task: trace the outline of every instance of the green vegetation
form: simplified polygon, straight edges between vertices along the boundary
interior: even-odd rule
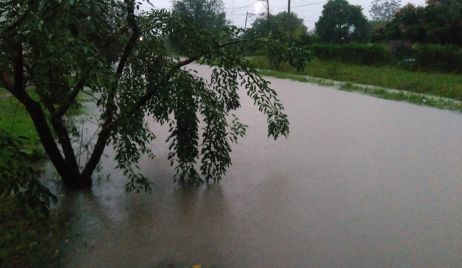
[[[382,44],[362,44],[356,43],[344,44],[342,45],[330,43],[331,44],[318,44],[310,45],[309,47],[317,58],[323,60],[366,65],[386,65],[394,62],[393,56],[387,46]]]
[[[176,182],[188,184],[200,184],[221,179],[230,165],[231,144],[245,134],[245,126],[232,115],[240,106],[237,91],[244,88],[267,119],[269,137],[287,136],[289,131],[288,119],[274,90],[243,57],[247,40],[242,39],[242,30],[225,24],[216,31],[203,25],[192,23],[188,4],[185,9],[186,15],[159,9],[136,12],[140,2],[134,0],[116,1],[53,1],[26,1],[0,9],[0,51],[1,73],[0,84],[28,109],[47,155],[67,188],[74,190],[91,187],[93,174],[97,169],[108,143],[114,144],[114,157],[127,179],[126,189],[130,191],[151,190],[151,181],[141,173],[138,163],[143,154],[154,157],[150,144],[156,137],[147,122],[152,121],[169,126],[169,159],[177,172]],[[98,126],[95,134],[85,138],[76,129],[90,119],[78,120],[71,111],[78,103],[77,96],[82,93],[92,95],[91,101],[103,114],[91,122]],[[194,43],[186,54],[191,56],[184,60],[172,57],[166,47],[167,41],[173,34],[185,41]],[[210,65],[215,64],[209,83],[182,67],[200,59]],[[199,6],[192,17],[221,14],[220,1],[206,1],[210,4]],[[84,163],[79,163],[80,152],[83,148],[88,157]],[[34,98],[28,89],[31,82],[38,97]],[[88,139],[78,145],[72,142],[79,139]],[[198,114],[203,118],[204,126],[199,124]],[[196,4],[204,1],[177,1]],[[291,55],[283,60],[291,61]]]
[[[259,38],[263,38],[267,37],[271,32],[271,39],[276,39],[281,40],[289,38],[297,43],[301,44],[307,42],[309,38],[308,29],[304,24],[302,19],[298,17],[296,13],[290,13],[290,15],[284,11],[274,15],[270,14],[268,24],[268,16],[265,14],[258,17],[252,24],[251,28],[245,34],[250,38],[254,37]],[[254,48],[258,49],[258,45]]]
[[[19,135],[27,138],[28,140],[27,145],[38,152],[42,151],[38,143],[38,137],[34,128],[32,121],[22,105],[14,98],[8,94],[4,89],[0,88],[0,129],[12,135]]]
[[[179,31],[173,31],[169,36],[170,42],[167,44],[172,48],[174,52],[186,56],[191,56],[196,54],[203,46],[202,40],[194,38],[198,30],[213,33],[219,33],[225,36],[230,34],[226,32],[227,26],[224,4],[222,0],[182,0],[180,1],[174,1],[173,10],[182,21],[184,21],[184,24]]]
[[[49,216],[47,210],[49,192],[37,180],[41,169],[39,165],[44,156],[34,128],[23,106],[10,96],[6,94],[5,90],[0,89],[0,145],[1,149],[0,154],[0,188],[0,267],[41,267],[53,261],[58,255],[58,241],[61,237],[62,227],[57,224],[59,215],[55,211]]]
[[[58,245],[62,237],[66,226],[58,224],[58,222],[65,222],[58,219],[62,216],[55,213],[47,217],[35,210],[24,207],[21,203],[14,199],[2,197],[0,197],[0,267],[48,267],[54,262],[60,254]]]
[[[387,65],[394,66],[409,70],[416,70],[438,72],[462,73],[462,49],[455,46],[431,45],[413,45],[407,42],[398,42],[393,42],[389,45],[383,44],[365,44],[353,43],[340,45],[338,44],[315,44],[309,46],[315,57],[322,60],[356,64],[382,66]]]
[[[351,91],[355,91],[388,99],[401,100],[421,105],[426,105],[439,108],[462,111],[462,76],[453,74],[428,73],[408,71],[396,67],[382,66],[367,66],[316,60],[312,61],[308,66],[305,71],[299,72],[287,65],[284,66],[283,71],[278,71],[270,70],[268,61],[263,57],[253,57],[249,59],[258,68],[260,68],[263,74],[280,78],[285,78],[305,82],[310,82],[323,85],[336,86],[343,90]],[[345,82],[336,82],[332,80],[343,81]]]
[[[411,4],[407,4],[398,11],[389,22],[382,27],[375,28],[374,39],[377,41],[397,40],[408,41],[424,44],[431,44],[458,45],[462,44],[462,34],[461,36],[462,25],[460,22],[462,19],[462,2],[459,0],[428,0],[426,6],[415,6]]]
[[[247,30],[244,35],[244,39],[251,40],[259,40],[259,42],[254,42],[246,44],[246,54],[255,55],[265,55],[269,58],[272,68],[279,69],[282,63],[287,62],[296,69],[303,70],[307,63],[311,57],[311,52],[302,44],[308,43],[309,36],[307,29],[302,20],[294,13],[281,12],[277,14],[269,16],[269,22],[267,16],[259,16],[253,23],[251,29]]]
[[[353,5],[349,4],[349,2],[345,0],[330,0],[324,5],[322,14],[318,21],[315,25],[316,31],[322,42],[344,43],[353,42],[367,42],[369,34],[369,24],[367,19],[362,12],[361,6]]]

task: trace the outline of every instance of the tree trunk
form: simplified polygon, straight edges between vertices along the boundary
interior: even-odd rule
[[[75,153],[72,147],[71,141],[67,130],[59,118],[52,118],[51,123],[61,145],[64,155],[60,151],[52,133],[44,112],[40,104],[30,97],[25,90],[24,73],[24,64],[22,44],[19,40],[16,47],[16,52],[14,62],[14,68],[13,72],[14,80],[12,84],[6,72],[2,72],[2,79],[5,84],[8,91],[18,100],[24,105],[32,120],[42,145],[51,162],[64,182],[65,187],[71,190],[86,188],[91,187],[92,183],[91,177],[94,170],[86,168],[81,175],[76,159]],[[92,167],[96,167],[102,155],[104,148],[100,148],[97,154],[92,155],[92,160],[90,163]],[[109,130],[105,136],[104,145],[109,137]]]
[[[73,178],[71,181],[65,182],[65,188],[69,190],[78,190],[91,188],[92,184],[92,179],[90,175],[90,177],[86,177],[81,175],[76,178]]]
[[[43,147],[53,165],[62,179],[66,188],[70,190],[73,190],[91,187],[92,183],[91,176],[82,176],[79,172],[78,166],[76,166],[76,161],[64,159],[56,143],[50,130],[42,109],[38,103],[30,99],[26,98],[23,103],[25,105],[26,109],[31,117]],[[69,149],[64,146],[64,150]],[[71,157],[75,160],[75,156]]]

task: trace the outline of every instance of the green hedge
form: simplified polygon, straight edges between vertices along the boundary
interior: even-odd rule
[[[431,45],[416,45],[412,47],[411,58],[415,59],[415,68],[421,70],[434,71],[445,72],[462,73],[462,49],[455,46]]]
[[[393,63],[394,59],[386,45],[378,44],[347,44],[343,45],[331,44],[318,44],[310,46],[313,51],[316,57],[323,60],[330,60],[348,63],[360,64],[369,65],[388,65]]]
[[[393,65],[415,70],[443,72],[456,73],[462,73],[462,49],[455,46],[431,45],[412,45],[405,55],[396,52],[397,50],[385,44],[348,44],[344,45],[334,44],[316,44],[309,47],[313,52],[314,56],[322,60],[336,61],[346,63],[366,65]]]

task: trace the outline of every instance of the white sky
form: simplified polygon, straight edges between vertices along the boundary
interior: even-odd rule
[[[259,0],[222,0],[225,4],[225,8],[227,20],[231,21],[234,24],[243,27],[245,22],[246,12],[254,13],[263,12],[266,10],[266,0],[259,2]],[[296,12],[299,17],[304,18],[304,22],[310,31],[314,29],[314,25],[321,14],[323,6],[328,0],[291,0],[292,12]],[[270,6],[270,12],[274,14],[282,11],[287,10],[287,0],[269,0]],[[351,4],[363,6],[363,14],[369,17],[369,11],[372,1],[364,0],[347,0]],[[171,8],[173,0],[150,0],[156,8]],[[416,5],[425,5],[425,0],[402,0],[402,5],[409,3]],[[248,26],[252,23],[255,18],[255,16],[249,18]]]

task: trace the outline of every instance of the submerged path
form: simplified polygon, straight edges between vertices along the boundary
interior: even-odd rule
[[[90,191],[67,196],[62,204],[73,213],[70,239],[62,260],[65,267],[156,267],[173,263],[180,267],[196,264],[217,267],[456,267],[462,263],[462,114],[340,91],[312,84],[269,78],[285,106],[291,123],[290,138],[276,141],[267,139],[265,119],[251,104],[250,100],[243,98],[243,107],[238,114],[243,122],[249,126],[248,135],[233,147],[233,165],[222,183],[198,188],[180,188],[171,181],[174,173],[167,160],[166,129],[153,125],[159,141],[153,144],[157,158],[153,161],[144,160],[141,164],[144,173],[155,181],[153,194],[125,194],[123,186],[124,180],[119,171],[114,171],[110,181],[99,180]],[[195,66],[201,75],[209,72],[205,66]],[[115,164],[106,160],[105,170],[112,170]]]

